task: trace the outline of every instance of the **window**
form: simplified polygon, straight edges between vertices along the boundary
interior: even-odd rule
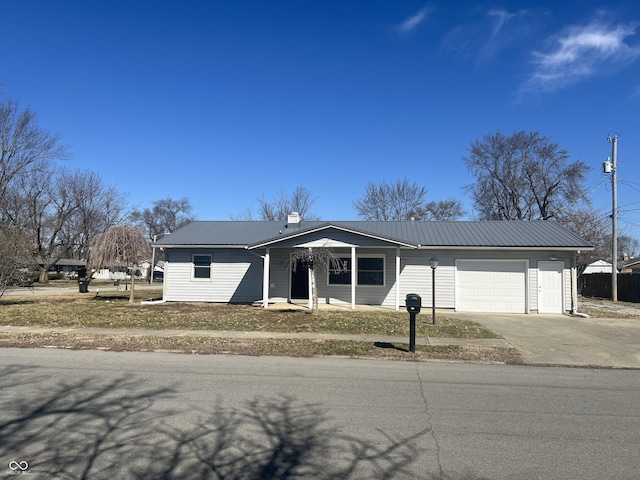
[[[373,285],[380,286],[384,285],[384,257],[358,257],[358,285]]]
[[[384,268],[385,260],[384,256],[363,256],[357,258],[357,285],[374,286],[384,286]],[[328,285],[351,285],[352,271],[351,258],[340,258],[343,268],[330,269],[328,276]]]
[[[193,255],[193,278],[198,279],[211,279],[211,271],[212,255]]]
[[[339,258],[342,264],[342,268],[334,269],[330,269],[328,283],[331,285],[351,285],[351,258]]]

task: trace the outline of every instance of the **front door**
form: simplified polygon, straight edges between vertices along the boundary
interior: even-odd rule
[[[296,266],[292,267],[291,276],[291,299],[309,299],[309,270],[307,265],[303,262],[299,261]]]
[[[538,263],[538,313],[559,314],[563,313],[563,283],[562,279],[564,268],[564,262],[560,261],[542,261]]]

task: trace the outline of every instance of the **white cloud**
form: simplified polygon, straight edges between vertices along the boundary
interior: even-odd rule
[[[513,33],[506,33],[503,31],[509,22],[513,19],[526,14],[525,10],[514,13],[501,9],[493,9],[486,13],[492,20],[491,31],[489,37],[482,46],[478,54],[478,61],[481,62],[495,55],[500,50],[507,46],[511,42]]]
[[[488,12],[488,16],[495,17],[495,23],[494,23],[491,35],[492,38],[496,36],[504,25],[511,19],[519,15],[515,13],[510,13],[505,10],[501,9],[493,9]]]
[[[427,17],[431,11],[431,7],[425,6],[419,10],[396,27],[396,31],[400,34],[406,34],[410,33],[416,29]]]
[[[635,34],[635,28],[628,25],[622,25],[612,26],[604,24],[591,23],[585,26],[572,27],[562,36],[558,37],[553,46],[548,52],[533,52],[535,69],[523,88],[524,91],[547,92],[557,90],[601,73],[605,73],[615,68],[619,68],[637,59],[640,55],[640,48],[627,44],[627,39]]]
[[[516,11],[510,11],[495,8],[490,10],[481,12],[481,16],[473,16],[469,21],[458,25],[451,29],[443,40],[443,47],[458,54],[473,59],[476,64],[482,64],[491,60],[503,51],[518,44],[525,42],[537,25],[535,14],[528,10],[521,9]]]

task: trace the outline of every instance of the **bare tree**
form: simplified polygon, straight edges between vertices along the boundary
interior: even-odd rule
[[[565,213],[558,220],[558,222],[587,241],[594,246],[594,250],[581,253],[577,255],[577,268],[579,275],[583,272],[587,265],[596,260],[610,258],[611,254],[611,247],[608,217],[590,209],[577,209],[577,210]]]
[[[4,212],[6,221],[20,229],[28,240],[36,260],[41,266],[39,281],[47,284],[49,270],[62,258],[86,259],[88,252],[88,245],[93,236],[104,231],[119,218],[123,207],[121,198],[114,189],[106,187],[97,174],[80,171],[55,170],[53,164],[46,169],[34,170],[22,174],[14,180],[6,192],[4,202]]]
[[[62,188],[66,188],[70,193],[76,206],[73,215],[64,224],[60,233],[60,241],[63,252],[64,258],[87,259],[91,243],[94,237],[111,227],[122,223],[125,206],[125,197],[113,187],[105,185],[99,175],[93,172],[83,171],[78,171],[64,176],[61,182]]]
[[[416,219],[432,221],[446,221],[457,220],[464,217],[465,213],[459,200],[451,199],[444,200],[427,202],[424,206],[419,208],[416,213]]]
[[[589,168],[583,161],[568,162],[569,156],[567,151],[538,132],[515,132],[511,137],[498,132],[484,136],[483,140],[472,142],[469,156],[463,158],[469,171],[476,179],[475,183],[467,186],[481,219],[498,220],[526,220],[541,219],[546,220],[561,216],[572,208],[576,202],[589,203],[582,186]]]
[[[365,220],[383,221],[402,220],[408,220],[417,215],[425,205],[426,188],[405,178],[391,183],[384,182],[377,184],[371,182],[366,185],[364,195],[353,203],[359,217]]]
[[[263,196],[258,200],[259,204],[257,213],[250,207],[240,214],[231,215],[231,219],[239,221],[246,220],[281,221],[286,222],[289,214],[293,212],[298,212],[303,220],[317,220],[320,218],[310,211],[316,200],[305,187],[298,186],[290,194],[285,191],[281,191],[276,197],[269,199]]]
[[[31,275],[37,269],[37,264],[34,264],[34,258],[33,254],[30,250],[28,241],[20,230],[14,226],[0,223],[0,298],[4,294],[8,287],[16,285],[21,286],[29,286],[32,281]]]
[[[61,258],[66,256],[79,259],[86,258],[88,245],[95,234],[103,231],[119,219],[123,208],[122,197],[113,189],[105,186],[97,174],[79,171],[70,172],[60,168],[55,161],[68,158],[68,148],[60,144],[59,135],[51,135],[37,125],[36,116],[30,109],[21,110],[16,102],[7,101],[0,104],[0,223],[19,230],[33,257],[33,263],[41,265],[40,282],[47,283],[49,269]]]
[[[150,240],[154,240],[154,236],[164,233],[170,233],[187,224],[195,220],[195,216],[192,213],[193,207],[187,198],[183,198],[176,200],[169,197],[163,199],[154,201],[151,209],[147,208],[143,210],[134,209],[130,216],[130,220],[144,230]]]
[[[131,286],[129,303],[134,303],[135,272],[140,261],[150,258],[151,253],[151,249],[149,244],[142,233],[138,228],[122,225],[117,225],[109,229],[95,238],[92,247],[90,260],[90,265],[97,270],[115,266],[123,266],[131,268]]]
[[[294,212],[298,212],[302,219],[311,220],[317,219],[310,211],[310,210],[315,201],[310,192],[304,187],[298,185],[290,195],[285,192],[281,192],[278,197],[268,201],[264,196],[259,200],[260,220],[277,221],[286,221],[290,213]]]
[[[622,255],[626,255],[630,258],[637,257],[640,253],[640,241],[636,238],[632,236],[628,235],[620,235],[618,238],[618,250]]]
[[[17,178],[12,192],[14,210],[5,210],[10,216],[12,224],[18,226],[29,239],[36,259],[41,266],[39,281],[47,284],[49,270],[62,257],[61,242],[60,234],[67,221],[71,218],[77,207],[65,184],[66,173],[57,176],[50,166],[51,170],[33,170]]]
[[[319,309],[316,272],[338,271],[345,270],[345,266],[340,258],[336,256],[332,249],[327,247],[315,247],[311,248],[297,248],[293,250],[291,257],[294,272],[303,265],[307,267],[311,273],[312,307],[312,313],[317,313]]]
[[[60,137],[56,135],[51,135],[39,126],[36,121],[36,114],[29,109],[21,110],[17,102],[11,101],[0,102],[0,199],[4,197],[8,187],[18,177],[31,171],[41,170],[49,166],[50,162],[69,157],[67,147],[60,144]]]

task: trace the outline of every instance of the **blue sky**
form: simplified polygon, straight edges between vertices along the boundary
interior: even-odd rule
[[[227,219],[257,205],[258,197],[271,198],[303,185],[317,198],[312,212],[324,219],[356,219],[353,201],[361,196],[367,183],[411,178],[427,188],[429,201],[457,197],[473,215],[464,186],[472,182],[462,160],[472,142],[491,132],[539,131],[593,167],[586,183],[594,209],[605,215],[611,212],[611,179],[602,173],[601,164],[612,152],[606,136],[619,134],[618,161],[620,228],[640,239],[640,4],[636,2],[463,2],[301,0],[259,1],[237,0],[142,1],[4,0],[0,2],[0,88],[4,95],[36,110],[41,126],[60,134],[73,153],[70,166],[97,171],[107,184],[116,186],[133,206],[146,207],[162,197],[189,198],[199,219]]]

